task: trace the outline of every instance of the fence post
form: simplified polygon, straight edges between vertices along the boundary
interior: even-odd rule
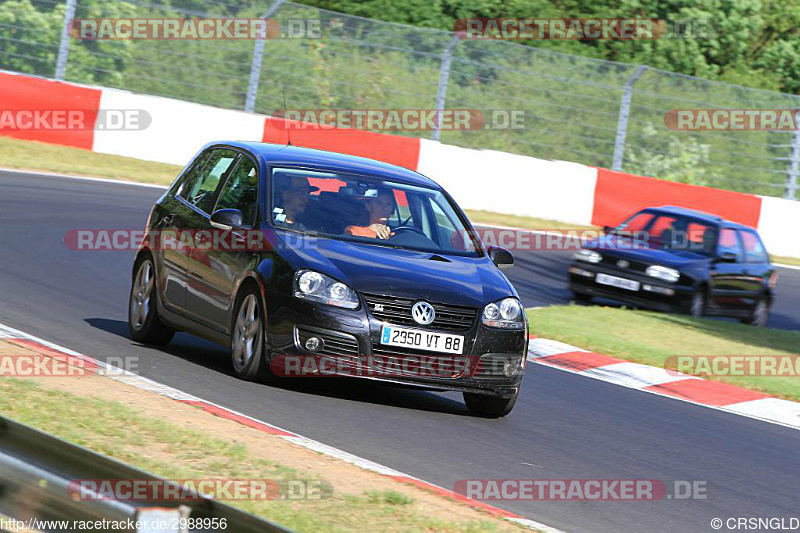
[[[792,200],[797,200],[796,193],[798,187],[797,181],[799,166],[800,168],[800,130],[795,129],[793,133],[790,157],[789,159],[790,163],[787,169],[787,177],[785,187],[784,198]],[[796,120],[800,119],[800,113],[797,113],[795,118]]]
[[[69,26],[75,15],[77,0],[66,0],[66,8],[59,49],[56,65],[55,78],[59,80],[64,79],[69,52],[70,39]]]
[[[257,95],[261,70],[265,43],[265,39],[256,39],[254,49],[247,93],[245,107],[245,112],[253,112]],[[268,19],[275,15],[282,5],[287,0],[276,0],[270,7],[268,11],[264,14],[263,18]]]
[[[648,67],[642,64],[628,80],[625,85],[620,107],[615,143],[613,159],[612,170],[618,171],[622,170],[622,166],[624,155],[625,144],[633,86],[645,71]]]
[[[435,109],[437,110],[436,123],[436,127],[431,138],[436,141],[440,140],[442,115],[439,111],[444,110],[448,80],[449,78],[451,59],[453,49],[459,41],[461,37],[454,35],[443,52],[439,83],[436,98]]]

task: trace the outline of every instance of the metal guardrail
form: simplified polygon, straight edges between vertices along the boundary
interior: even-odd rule
[[[191,496],[191,501],[124,501],[104,499],[92,500],[71,498],[68,488],[71,481],[82,479],[132,479],[165,482],[162,479],[6,418],[0,415],[0,514],[23,522],[35,518],[41,521],[112,521],[143,520],[159,509],[181,510],[181,517],[195,519],[210,518],[225,519],[226,529],[183,529],[186,533],[216,532],[237,533],[284,532],[289,530],[188,490],[183,491]],[[48,531],[68,532],[77,530],[60,528]],[[147,532],[168,530],[149,528]],[[134,529],[123,529],[119,531],[137,531]]]

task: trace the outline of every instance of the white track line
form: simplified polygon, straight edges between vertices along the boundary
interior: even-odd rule
[[[689,375],[681,376],[676,373],[676,379],[667,379],[663,377],[666,371],[662,368],[622,361],[592,368],[578,370],[548,363],[546,357],[566,353],[587,351],[577,347],[548,339],[534,338],[530,340],[527,360],[536,364],[647,393],[753,419],[798,430],[800,426],[800,403],[777,398],[767,398],[752,400],[721,406],[717,406],[662,393],[655,390],[644,388],[652,385],[660,379],[664,382],[674,381],[682,379],[702,379]]]

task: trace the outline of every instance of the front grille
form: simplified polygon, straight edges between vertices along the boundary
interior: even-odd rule
[[[319,355],[338,355],[351,356],[355,357],[359,355],[359,349],[358,340],[353,336],[348,334],[304,326],[297,326],[297,334],[300,347],[304,347],[306,340],[312,336],[320,337],[324,343],[323,349],[319,351]]]
[[[378,320],[392,324],[416,327],[421,327],[411,316],[411,307],[417,300],[397,298],[389,296],[369,295],[365,293],[364,297],[371,313]],[[435,310],[435,320],[428,327],[435,329],[454,331],[462,331],[470,329],[474,323],[477,311],[473,308],[429,302]],[[376,310],[376,306],[383,306],[383,311]]]
[[[407,348],[377,345],[373,345],[373,354],[370,360],[372,368],[384,370],[388,373],[397,373],[410,376],[426,378],[452,378],[461,375],[469,361],[468,356],[456,354],[438,354],[427,351]]]
[[[612,265],[617,268],[624,270],[638,272],[645,272],[648,266],[651,266],[646,263],[631,260],[618,257],[615,257],[603,254],[601,264],[605,264]],[[618,261],[626,261],[630,264],[626,267],[621,267],[617,265]]]

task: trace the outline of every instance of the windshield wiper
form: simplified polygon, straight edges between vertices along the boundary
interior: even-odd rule
[[[356,241],[361,242],[365,244],[370,244],[378,246],[386,247],[394,249],[401,249],[410,251],[423,252],[425,251],[405,246],[399,244],[395,244],[386,242],[379,242],[381,241],[372,242]]]

